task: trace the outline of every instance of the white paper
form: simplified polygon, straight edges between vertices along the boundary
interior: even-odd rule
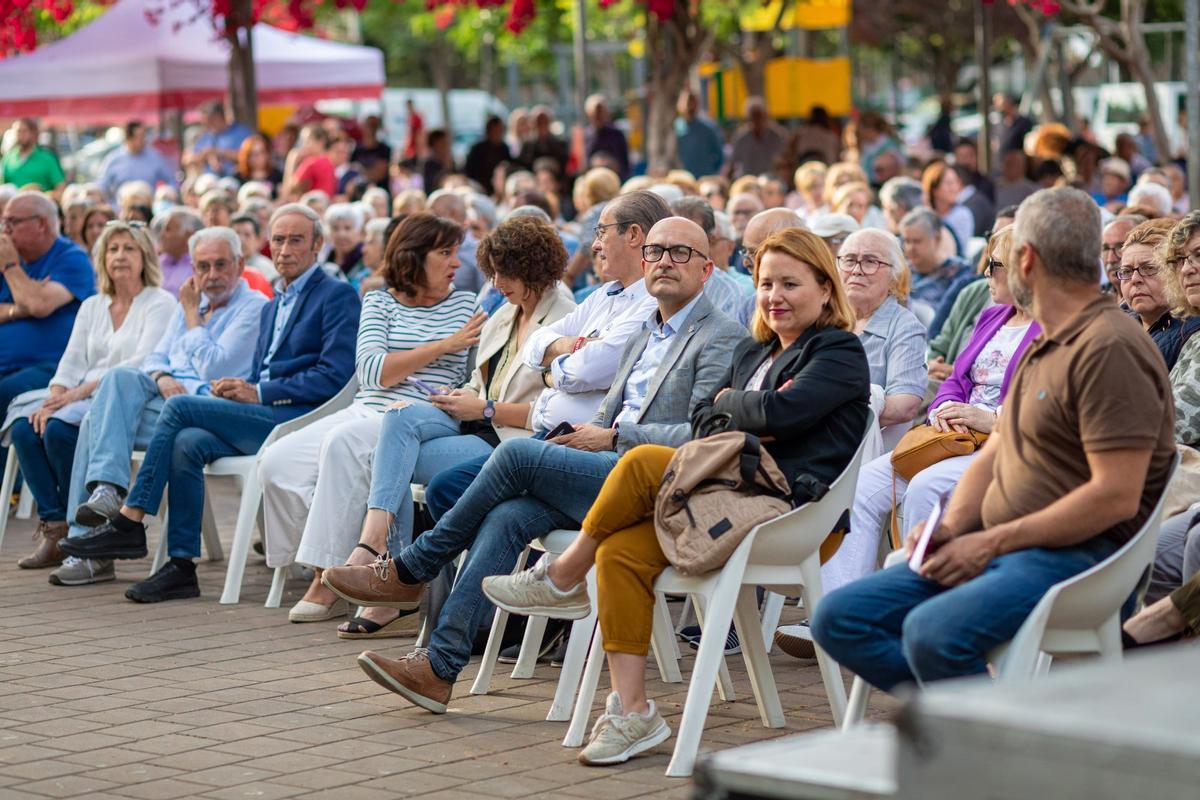
[[[918,573],[924,560],[930,541],[940,525],[940,518],[943,513],[943,498],[939,497],[936,501],[928,517],[925,525],[915,545],[909,560],[909,568]]]

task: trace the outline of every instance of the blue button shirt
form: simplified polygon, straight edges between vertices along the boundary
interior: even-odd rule
[[[57,364],[70,337],[76,314],[82,301],[96,293],[95,275],[89,258],[83,250],[66,237],[59,237],[45,254],[31,262],[22,264],[23,269],[31,279],[39,281],[45,279],[61,284],[73,295],[72,299],[43,319],[27,317],[0,324],[0,376],[37,364]],[[0,274],[0,303],[13,303],[13,295],[7,282]]]
[[[197,152],[214,148],[220,151],[235,151],[239,149],[242,143],[250,134],[250,130],[239,123],[233,123],[217,134],[207,130],[197,137],[192,148]],[[233,175],[236,170],[236,164],[228,159],[222,159],[222,167],[219,174],[223,176]],[[206,163],[204,171],[211,171]]]
[[[147,144],[140,153],[134,154],[123,146],[110,153],[103,164],[99,181],[101,188],[110,200],[115,201],[117,192],[121,185],[130,181],[145,181],[153,187],[160,183],[175,187],[175,173],[162,155],[152,147]]]
[[[210,381],[226,377],[251,378],[252,363],[257,342],[262,307],[267,301],[262,294],[249,288],[243,279],[225,305],[215,310],[206,323],[188,330],[182,306],[176,310],[159,345],[143,364],[142,368],[145,373],[168,372],[191,394],[208,394]],[[200,306],[201,315],[208,312],[208,297],[203,297]]]
[[[664,323],[660,323],[660,311],[656,311],[653,317],[643,323],[645,329],[650,330],[650,334],[640,357],[630,373],[624,394],[622,410],[615,420],[616,423],[637,421],[645,404],[649,389],[649,385],[662,363],[674,337],[686,322],[691,312],[703,293],[698,293],[696,297]]]
[[[272,337],[259,377],[259,382],[264,382],[270,379],[270,363],[282,340],[282,335],[293,312],[300,294],[309,285],[311,276],[319,265],[315,263],[281,292],[275,293],[278,300],[276,309]]]

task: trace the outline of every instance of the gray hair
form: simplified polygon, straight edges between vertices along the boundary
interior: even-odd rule
[[[899,228],[904,229],[915,227],[924,230],[927,235],[933,238],[937,238],[942,228],[942,223],[936,212],[926,207],[917,207],[906,213],[900,221]]]
[[[1039,190],[1022,202],[1014,221],[1013,251],[1027,243],[1036,251],[1048,274],[1064,281],[1079,283],[1095,283],[1100,262],[1101,229],[1099,208],[1088,194],[1068,186]]]
[[[20,200],[30,203],[32,213],[45,221],[48,228],[56,237],[60,234],[58,208],[54,201],[39,191],[18,191],[9,199],[9,203]]]
[[[618,233],[632,224],[638,224],[644,237],[657,222],[672,216],[671,209],[663,199],[658,195],[646,190],[638,190],[614,198],[606,205],[605,210],[612,208],[614,222],[618,223],[617,229]]]
[[[365,189],[361,198],[363,202],[370,202],[373,197],[381,197],[386,200],[390,198],[386,189],[376,185],[372,185]]]
[[[469,211],[474,213],[477,217],[485,223],[486,227],[490,230],[496,227],[497,221],[497,212],[495,204],[487,197],[478,193],[471,193],[466,199],[467,206]]]
[[[124,181],[117,190],[117,197],[118,205],[123,206],[129,198],[138,195],[148,198],[152,203],[154,192],[153,188],[147,181],[139,180]]]
[[[879,228],[868,227],[860,229],[849,234],[840,247],[843,251],[852,244],[864,239],[876,240],[882,243],[893,275],[893,283],[908,271],[908,265],[897,237],[890,232]]]
[[[244,205],[250,198],[255,197],[261,198],[265,200],[269,200],[271,195],[271,188],[266,182],[251,180],[242,185],[236,192],[237,200],[240,205]]]
[[[681,197],[670,204],[673,214],[690,220],[700,226],[707,237],[712,238],[716,228],[716,221],[713,209],[707,201],[698,197]]]
[[[736,234],[728,214],[722,211],[714,211],[714,237],[721,239],[726,239],[732,241],[736,240]]]
[[[1129,192],[1126,206],[1131,207],[1139,207],[1157,210],[1156,218],[1169,216],[1172,212],[1173,201],[1169,189],[1157,183],[1149,182],[1137,185]]]
[[[188,243],[189,255],[194,262],[197,247],[212,242],[224,242],[229,248],[231,254],[234,259],[240,259],[242,255],[241,241],[237,233],[232,228],[221,226],[214,226],[201,229],[190,236]]]
[[[1106,229],[1110,226],[1116,224],[1127,224],[1134,227],[1144,222],[1148,221],[1148,218],[1140,214],[1135,214],[1123,213],[1112,218],[1105,223],[1103,227]]]
[[[324,215],[324,223],[332,227],[335,222],[347,221],[351,222],[357,230],[362,230],[365,220],[362,210],[352,203],[334,203],[327,208]]]
[[[518,217],[532,217],[548,224],[553,225],[553,221],[549,215],[545,210],[533,205],[523,205],[512,210],[504,217],[505,221]]]
[[[175,218],[179,218],[182,225],[189,236],[200,230],[204,227],[204,222],[200,214],[190,207],[182,206],[176,206],[167,210],[161,217],[163,227]]]
[[[316,211],[301,203],[288,203],[277,208],[270,216],[268,224],[268,235],[278,219],[286,215],[301,215],[312,223],[314,240],[319,237],[324,239],[324,227],[320,216]]]
[[[451,189],[438,189],[428,196],[425,208],[437,216],[462,224],[466,221],[467,205],[461,194]],[[435,205],[442,205],[441,210],[434,210]]]
[[[366,222],[364,230],[366,240],[378,239],[382,241],[387,229],[391,222],[390,218],[373,218]]]
[[[924,203],[924,195],[922,185],[915,179],[904,176],[899,176],[890,179],[883,184],[879,193],[880,203],[885,204],[902,206],[906,212],[921,207]]]

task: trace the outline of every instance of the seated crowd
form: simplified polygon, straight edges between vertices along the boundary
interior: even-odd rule
[[[835,163],[838,137],[812,122],[789,145],[755,106],[722,176],[691,94],[684,93],[680,156],[703,171],[627,178],[629,156],[596,149],[570,193],[545,111],[511,148],[497,118],[460,173],[434,130],[424,159],[392,166],[373,122],[357,145],[335,124],[306,124],[280,164],[267,137],[228,125],[219,107],[205,108],[206,131],[185,156],[180,186],[134,122],[95,185],[30,185],[0,198],[0,433],[37,505],[36,547],[18,566],[51,569],[49,583],[71,587],[115,580],[115,562],[148,555],[147,518],[166,512],[167,563],[124,593],[142,604],[197,596],[206,464],[258,452],[266,566],[308,565],[314,577],[287,615],[294,624],[339,620],[339,638],[394,639],[459,557],[453,587],[427,619],[428,645],[400,654],[361,653],[357,664],[378,685],[433,713],[443,713],[493,609],[577,620],[596,610],[614,688],[579,760],[596,765],[622,762],[671,736],[645,686],[657,577],[670,563],[655,534],[655,502],[672,456],[698,433],[727,428],[758,436],[790,485],[832,485],[864,446],[856,492],[820,570],[825,596],[809,621],[777,630],[781,650],[808,659],[820,648],[879,689],[986,672],[988,651],[1011,638],[1049,587],[1110,557],[1141,528],[1167,488],[1175,456],[1200,445],[1200,211],[1181,215],[1151,167],[1124,203],[1083,178],[1038,190],[1020,150],[1006,150],[996,183],[979,173],[971,142],[927,164],[910,164],[877,114],[862,114],[846,161]],[[1123,609],[1125,646],[1144,646],[1200,633],[1200,500],[1174,482],[1144,608]],[[971,438],[979,449],[902,475],[891,453],[915,424]],[[947,509],[923,566],[878,569],[884,550],[911,544],[939,500]],[[559,528],[581,532],[562,556],[515,571],[528,543]],[[277,439],[271,433],[346,391],[346,405]],[[602,102],[592,99],[593,136],[616,142]],[[1102,186],[1129,190],[1129,167],[1109,163]],[[724,631],[727,654],[740,649],[735,631]]]

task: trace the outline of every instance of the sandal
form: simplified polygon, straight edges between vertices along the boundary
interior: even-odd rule
[[[402,610],[396,618],[384,625],[360,616],[351,617],[344,625],[349,626],[356,626],[358,630],[343,630],[341,625],[337,631],[337,637],[344,639],[402,638],[416,636],[420,625],[413,626],[413,620],[406,619],[417,613],[419,609]]]

